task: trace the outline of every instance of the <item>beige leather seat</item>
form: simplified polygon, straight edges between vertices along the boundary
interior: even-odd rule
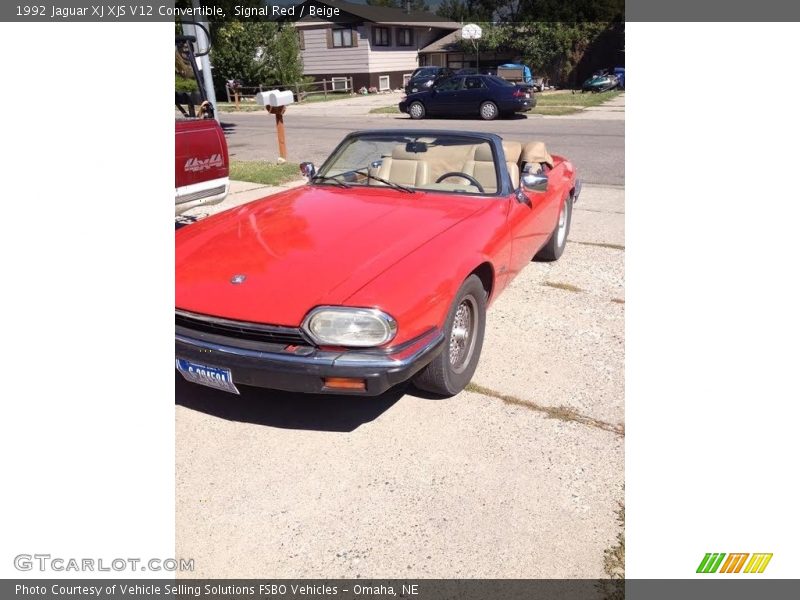
[[[507,167],[514,189],[518,187],[520,183],[520,168],[518,164],[522,150],[522,145],[519,141],[503,140],[502,143]]]
[[[535,141],[524,144],[519,160],[520,168],[524,171],[529,164],[534,173],[542,169],[545,165],[551,168],[553,167],[553,161],[552,157],[547,150],[545,144],[539,141]]]
[[[497,190],[497,176],[491,146],[485,143],[477,146],[473,158],[466,161],[461,171],[475,178],[481,185],[486,193],[495,193]]]
[[[375,173],[378,177],[400,184],[414,186],[420,186],[429,183],[430,171],[428,163],[422,158],[423,154],[407,152],[404,145],[400,144],[394,148],[391,156],[383,158],[380,166]],[[381,185],[373,180],[372,184]]]

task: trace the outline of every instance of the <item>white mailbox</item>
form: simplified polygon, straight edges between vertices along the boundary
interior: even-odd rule
[[[266,105],[274,107],[288,105],[294,102],[293,92],[288,90],[281,91],[277,90],[270,90],[258,93],[256,97],[256,102],[260,105],[264,106]]]

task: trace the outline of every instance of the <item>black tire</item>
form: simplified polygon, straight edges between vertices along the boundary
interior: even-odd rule
[[[564,202],[554,229],[547,243],[538,252],[534,257],[534,260],[548,262],[558,260],[561,256],[565,248],[571,224],[571,220],[573,204],[572,197],[568,196]],[[563,224],[563,235],[559,235],[562,228]],[[562,217],[565,219],[562,223]]]
[[[494,120],[499,114],[499,110],[497,106],[494,102],[490,101],[484,101],[480,106],[479,110],[479,114],[483,120]]]
[[[418,120],[425,118],[426,111],[424,105],[418,101],[414,101],[409,105],[408,110],[411,119]]]
[[[487,295],[479,277],[472,275],[463,282],[456,295],[445,322],[445,347],[438,356],[413,378],[413,383],[419,389],[443,397],[451,397],[462,391],[472,378],[479,360],[484,336]],[[462,327],[465,322],[465,313],[469,313],[466,335],[460,338],[459,333],[454,331],[457,320]]]

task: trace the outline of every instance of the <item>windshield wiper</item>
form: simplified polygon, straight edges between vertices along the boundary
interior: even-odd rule
[[[315,175],[311,180],[311,182],[320,181],[331,181],[335,184],[341,187],[345,188],[349,188],[352,186],[336,178],[341,174],[331,176],[323,175]]]
[[[408,193],[414,193],[413,189],[404,185],[382,178],[372,174],[367,170],[354,170],[352,172],[367,176],[368,178],[376,180],[381,182],[395,189],[401,190]]]

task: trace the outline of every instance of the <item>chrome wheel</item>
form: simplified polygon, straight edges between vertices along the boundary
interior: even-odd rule
[[[415,101],[409,108],[409,112],[410,116],[414,119],[421,119],[424,114],[424,108],[421,103]]]
[[[556,234],[557,238],[557,244],[559,247],[563,245],[566,239],[568,220],[568,202],[571,202],[568,197],[564,202],[559,216],[557,232]]]
[[[478,315],[476,299],[470,295],[465,297],[459,305],[453,319],[448,349],[451,368],[457,373],[463,372],[470,360],[475,346],[475,337],[474,333],[478,324]]]
[[[490,120],[494,119],[497,115],[498,110],[496,105],[491,102],[486,102],[481,106],[480,111],[481,117],[486,120]]]

